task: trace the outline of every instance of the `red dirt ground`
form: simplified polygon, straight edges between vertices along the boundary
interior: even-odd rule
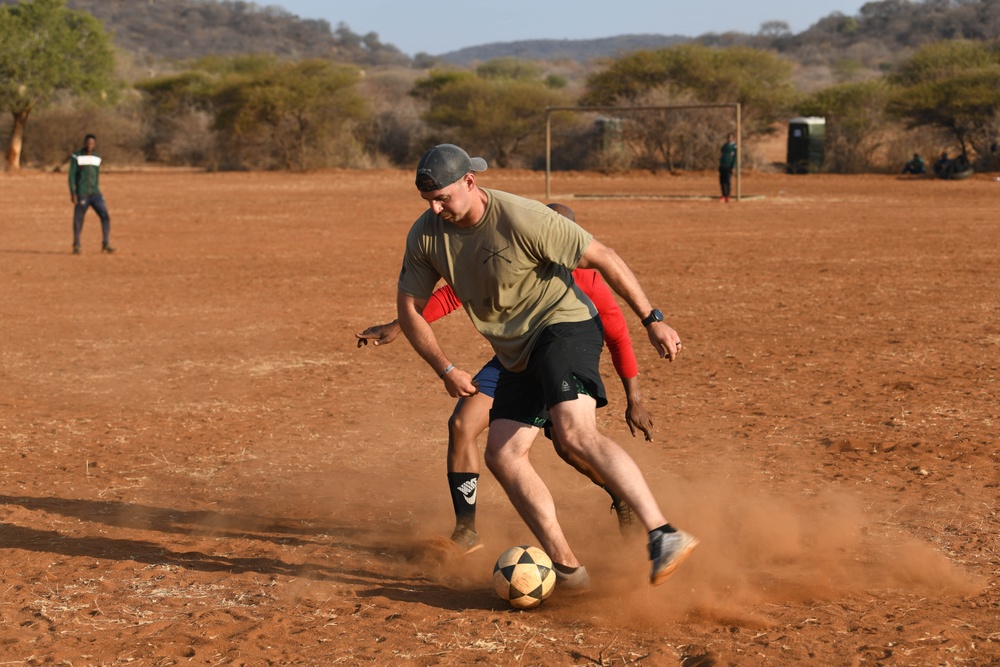
[[[876,177],[745,175],[742,203],[720,204],[712,175],[556,176],[553,198],[573,206],[582,225],[621,253],[684,340],[684,354],[673,365],[659,361],[631,316],[645,397],[658,427],[653,444],[629,437],[620,385],[609,379],[612,403],[599,417],[604,428],[633,452],[671,521],[700,536],[703,545],[664,586],[649,588],[643,542],[622,541],[604,494],[556,459],[542,438],[532,455],[556,498],[569,540],[591,572],[594,590],[581,597],[557,592],[536,611],[512,612],[491,592],[491,562],[509,545],[535,542],[487,472],[481,482],[479,524],[487,548],[462,561],[436,559],[422,545],[453,527],[444,474],[445,423],[453,402],[406,342],[356,349],[353,332],[394,317],[395,284],[405,233],[423,207],[408,171],[340,171],[309,174],[106,173],[102,179],[113,220],[114,257],[99,254],[99,223],[89,214],[82,257],[69,254],[71,209],[64,175],[35,173],[0,178],[0,305],[0,591],[0,665],[680,665],[1000,665],[1000,463],[997,442],[1000,347],[1000,184],[993,175],[957,182]],[[459,313],[434,326],[453,361],[473,371],[488,357],[488,347]],[[480,183],[542,200],[542,174],[489,170]],[[572,193],[703,194],[703,198],[584,199]]]

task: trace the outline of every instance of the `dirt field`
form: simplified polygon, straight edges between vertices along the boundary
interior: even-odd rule
[[[605,358],[611,405],[599,415],[604,428],[634,453],[671,521],[700,536],[703,545],[666,585],[650,589],[644,543],[622,540],[605,494],[556,459],[542,438],[532,456],[553,490],[568,537],[591,573],[594,589],[584,597],[557,593],[534,612],[513,612],[493,595],[489,578],[494,558],[510,545],[535,542],[487,471],[481,480],[479,527],[487,548],[462,561],[437,559],[423,545],[453,528],[445,477],[446,420],[453,405],[439,381],[402,339],[388,347],[357,349],[352,333],[394,317],[395,286],[405,233],[423,207],[408,171],[283,174],[104,173],[102,181],[112,216],[115,256],[101,256],[98,220],[88,214],[82,256],[71,256],[71,208],[63,174],[0,176],[0,452],[0,665],[681,665],[1000,665],[1000,459],[996,434],[1000,420],[1000,186],[995,174],[960,182],[873,177],[746,175],[740,204],[706,198],[582,199],[571,193],[716,194],[713,175],[558,176],[552,197],[573,206],[581,223],[624,256],[686,345],[677,363],[660,362],[631,315],[646,402],[657,420],[654,444],[632,439],[622,420],[624,397]],[[460,312],[434,326],[455,363],[474,371],[488,358],[488,347]],[[542,200],[543,175],[492,170],[480,183]]]

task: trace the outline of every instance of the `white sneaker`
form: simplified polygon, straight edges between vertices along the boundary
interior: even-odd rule
[[[656,532],[650,539],[648,546],[652,567],[650,582],[653,586],[662,584],[676,569],[691,552],[698,546],[699,542],[695,537],[683,531],[679,530],[673,533]]]

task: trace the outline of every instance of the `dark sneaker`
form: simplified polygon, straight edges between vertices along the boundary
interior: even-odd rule
[[[463,555],[467,555],[484,548],[477,532],[461,525],[456,527],[450,539]]]
[[[115,248],[111,246],[108,244],[103,244],[102,247],[102,252],[107,254],[111,254],[115,252]]]
[[[616,513],[618,521],[620,532],[624,535],[628,534],[637,530],[637,520],[631,508],[626,501],[619,499],[614,499],[611,508]]]
[[[648,546],[652,567],[650,582],[653,586],[662,584],[676,569],[691,552],[698,546],[699,542],[695,537],[683,531],[679,531],[672,533],[657,532],[650,539]]]
[[[575,569],[571,574],[563,573],[559,568],[555,567],[553,569],[556,575],[557,588],[561,588],[576,591],[585,591],[589,589],[590,585],[590,580],[589,575],[585,567],[581,565]]]
[[[81,254],[81,249],[80,245],[74,245],[72,249],[72,254],[77,255]]]

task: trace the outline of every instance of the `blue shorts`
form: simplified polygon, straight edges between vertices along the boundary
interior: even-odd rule
[[[495,397],[496,386],[502,366],[497,357],[495,355],[473,378],[478,385],[479,389],[479,393],[487,396],[491,398]]]

